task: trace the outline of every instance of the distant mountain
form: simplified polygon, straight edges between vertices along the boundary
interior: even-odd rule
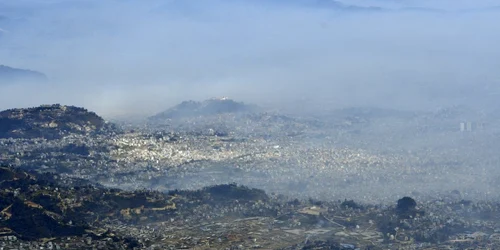
[[[23,69],[19,69],[10,67],[4,65],[0,65],[0,83],[19,82],[44,82],[48,79],[46,75],[42,73],[35,71]]]
[[[254,112],[258,110],[259,108],[253,105],[248,105],[241,102],[237,102],[227,98],[214,98],[202,102],[190,101],[185,101],[177,105],[151,117],[150,116],[150,120],[174,119],[179,118],[202,116],[210,116],[227,113],[237,113]]]
[[[434,8],[416,7],[407,7],[399,10],[399,11],[410,12],[420,12],[437,13],[446,13],[446,10]]]
[[[86,134],[104,131],[107,129],[112,129],[112,125],[107,123],[99,116],[93,112],[90,112],[83,108],[56,104],[54,105],[45,105],[33,108],[17,109],[11,109],[0,112],[0,138],[35,138],[58,139],[70,134]]]
[[[225,1],[233,3],[249,3],[253,5],[271,6],[278,7],[293,7],[317,9],[326,9],[334,11],[364,12],[367,11],[383,11],[387,9],[376,6],[363,6],[343,3],[339,1],[331,0],[293,0],[289,1],[277,0],[225,0]],[[180,11],[184,13],[189,13],[193,12],[200,11],[200,7],[199,2],[194,2],[178,0],[173,0],[171,1],[167,1],[156,8],[155,11],[161,11],[166,10],[170,11],[175,10]]]
[[[0,13],[0,38],[8,33],[8,31],[10,28],[9,26],[11,21],[9,17]],[[0,8],[1,10],[1,5]]]
[[[362,6],[343,3],[339,1],[331,0],[294,0],[290,1],[270,0],[272,1],[264,0],[257,0],[259,1],[267,3],[286,5],[293,5],[302,7],[313,8],[319,8],[336,10],[355,11],[382,11],[385,9],[377,6]]]
[[[469,10],[469,12],[499,12],[500,10],[500,5],[498,6],[493,6],[479,9]]]

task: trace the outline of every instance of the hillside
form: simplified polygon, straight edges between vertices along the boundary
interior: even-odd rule
[[[58,175],[42,175],[28,172],[8,166],[0,166],[0,242],[7,240],[9,245],[15,245],[17,240],[26,245],[30,244],[31,249],[61,249],[94,249],[126,249],[143,249],[146,242],[144,238],[154,237],[154,234],[147,234],[136,232],[135,227],[141,227],[142,223],[151,223],[159,221],[168,221],[172,222],[180,218],[191,218],[196,221],[204,217],[196,212],[216,217],[220,208],[233,207],[237,204],[252,207],[264,202],[269,202],[269,198],[264,191],[231,184],[227,185],[210,186],[196,191],[173,191],[168,194],[148,190],[125,191],[117,189],[111,189],[90,185],[62,185],[58,182],[63,178]],[[255,214],[240,212],[233,214],[243,218]],[[273,213],[268,209],[261,209],[260,214]]]

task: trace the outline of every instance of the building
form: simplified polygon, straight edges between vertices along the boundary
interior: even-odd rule
[[[465,131],[465,122],[461,122],[460,125],[460,131],[463,132]]]
[[[466,126],[466,130],[469,132],[472,132],[472,122],[467,122]]]
[[[460,122],[460,131],[463,132],[472,132],[477,130],[481,130],[485,129],[485,123],[481,122],[472,122],[468,121],[466,122]]]

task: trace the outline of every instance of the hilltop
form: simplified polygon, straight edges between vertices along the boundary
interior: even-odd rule
[[[87,134],[102,131],[110,127],[105,120],[95,113],[79,107],[69,106],[55,104],[53,105],[44,105],[37,107],[29,108],[11,109],[0,112],[0,138],[34,138],[57,139],[69,134]]]
[[[149,118],[152,120],[175,119],[192,117],[207,116],[211,116],[228,113],[244,113],[257,111],[259,109],[255,106],[246,104],[242,102],[237,102],[231,99],[224,97],[222,98],[214,98],[200,102],[189,100],[191,101],[185,101],[175,106],[153,116]]]

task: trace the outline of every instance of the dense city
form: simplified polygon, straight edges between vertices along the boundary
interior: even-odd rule
[[[455,113],[462,107],[430,113],[410,113],[373,109],[347,109],[313,117],[269,112],[226,98],[218,98],[200,102],[182,103],[140,123],[120,121],[110,122],[85,109],[57,104],[25,109],[13,109],[0,112],[0,155],[2,163],[1,242],[3,249],[282,249],[429,249],[447,247],[454,249],[463,247],[493,249],[500,243],[500,227],[496,221],[499,206],[496,193],[498,172],[493,166],[497,156],[486,149],[498,132],[485,127],[463,130]],[[414,130],[421,146],[416,143],[407,148],[397,142],[407,140],[408,134],[397,134],[403,129]],[[473,147],[485,147],[480,152]]]

